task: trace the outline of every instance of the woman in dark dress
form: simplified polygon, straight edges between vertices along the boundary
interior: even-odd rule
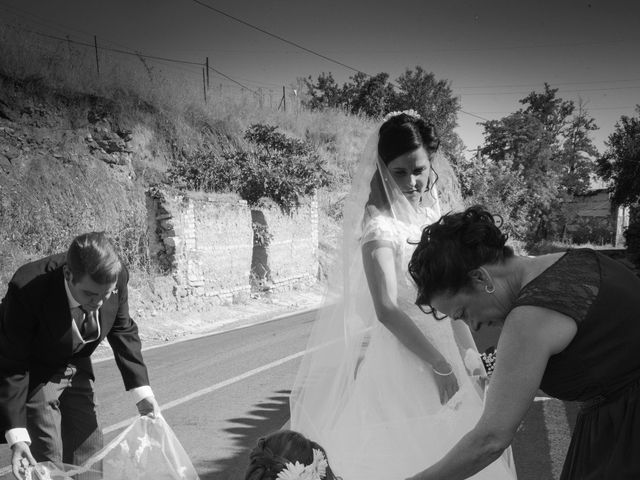
[[[496,225],[493,215],[477,205],[461,213],[446,215],[425,230],[408,268],[418,288],[417,304],[429,311],[463,321],[476,331],[484,325],[502,325],[495,369],[488,390],[483,414],[475,427],[435,465],[411,478],[415,480],[451,480],[468,478],[494,461],[511,442],[538,389],[556,398],[583,402],[562,473],[561,480],[623,480],[640,479],[640,278],[622,264],[590,249],[580,249],[534,257],[517,256],[505,243],[507,238]]]

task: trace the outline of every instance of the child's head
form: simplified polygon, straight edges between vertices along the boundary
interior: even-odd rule
[[[337,480],[328,464],[325,451],[321,446],[297,432],[289,430],[280,430],[260,439],[250,455],[250,463],[245,475],[245,480],[277,480],[277,478],[319,480]]]

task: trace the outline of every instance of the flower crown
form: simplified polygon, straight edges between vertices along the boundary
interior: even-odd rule
[[[285,467],[277,476],[276,480],[321,480],[325,478],[328,465],[328,463],[324,454],[320,449],[313,449],[313,462],[309,465],[305,465],[297,461],[295,463],[289,462],[285,465]]]
[[[407,110],[401,111],[394,111],[387,114],[383,117],[383,122],[385,122],[394,117],[399,115],[404,114],[411,117],[415,119],[420,119],[422,118],[415,110],[411,109]]]

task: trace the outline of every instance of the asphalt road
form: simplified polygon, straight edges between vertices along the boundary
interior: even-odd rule
[[[312,312],[283,318],[262,324],[146,350],[144,355],[150,371],[151,383],[164,415],[188,453],[202,480],[231,480],[242,479],[249,451],[259,437],[279,428],[288,421],[288,397],[314,318]],[[558,477],[576,411],[576,406],[540,397],[533,405],[521,427],[514,444],[514,454],[519,480],[544,480]],[[123,389],[122,382],[113,359],[95,363],[97,392],[106,441],[110,440],[132,420],[136,413],[133,401]],[[9,449],[4,446],[0,449],[0,465],[8,465]]]

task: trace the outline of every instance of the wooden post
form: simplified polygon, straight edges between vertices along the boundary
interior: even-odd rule
[[[282,99],[283,105],[283,111],[286,112],[286,97],[285,86],[282,87],[283,93]]]
[[[94,35],[94,39],[95,53],[97,69],[98,77],[100,73],[99,70],[99,58],[98,53],[97,36]]]
[[[210,88],[210,84],[209,67],[209,60],[207,55],[206,60],[206,85],[208,90]]]
[[[203,86],[204,100],[206,104],[207,102],[207,89],[206,76],[205,69],[204,67],[202,71],[203,75]]]

